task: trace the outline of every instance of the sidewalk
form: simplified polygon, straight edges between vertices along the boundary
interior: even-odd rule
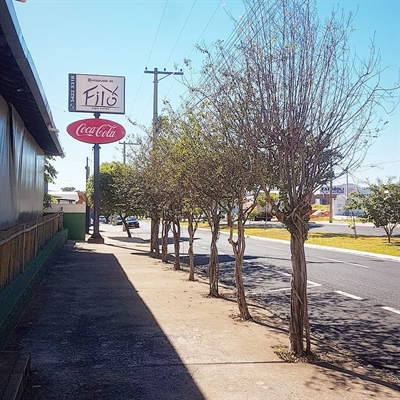
[[[207,298],[208,282],[202,279],[192,282],[187,281],[188,271],[172,271],[172,264],[164,264],[148,255],[149,243],[133,230],[134,237],[130,239],[116,227],[101,233],[106,240],[104,245],[68,242],[51,268],[39,293],[32,303],[6,350],[31,355],[31,376],[23,399],[164,399],[168,400],[215,399],[221,400],[292,399],[394,399],[399,397],[399,391],[371,375],[367,370],[349,362],[322,365],[285,363],[274,352],[273,347],[288,346],[287,327],[279,325],[268,312],[255,306],[251,306],[252,315],[258,317],[258,322],[240,322],[231,317],[237,314],[237,306],[230,288],[219,287],[225,299]]]

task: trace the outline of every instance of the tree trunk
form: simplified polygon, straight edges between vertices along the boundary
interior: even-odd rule
[[[127,233],[127,235],[130,239],[132,237],[131,234],[130,229],[128,225],[124,219],[123,222],[124,229]]]
[[[179,218],[175,217],[173,219],[172,225],[173,229],[174,245],[174,252],[175,256],[174,267],[175,270],[179,270],[181,269],[180,262],[180,240],[181,236],[180,231],[181,233]]]
[[[218,211],[218,206],[215,202],[206,212],[207,217],[208,221],[211,231],[211,236],[210,253],[208,270],[209,274],[209,295],[212,297],[219,297],[218,283],[219,275],[219,264],[217,243],[219,238],[220,222]]]
[[[168,233],[170,229],[170,223],[168,220],[164,219],[162,223],[162,247],[161,256],[162,262],[167,263],[168,261]]]
[[[158,215],[154,213],[152,213],[151,218],[151,228],[150,247],[150,251],[151,253],[155,253],[158,258],[160,254],[159,245],[159,229],[160,219]]]
[[[301,223],[292,225],[290,230],[291,236],[291,242],[290,246],[291,250],[292,272],[291,289],[291,305],[290,328],[290,339],[291,351],[295,356],[309,355],[311,351],[309,322],[308,319],[307,291],[307,275],[304,243],[307,236],[306,227]],[[306,341],[306,349],[304,349],[304,337]]]
[[[219,234],[219,229],[216,227],[211,227],[211,231],[212,235],[210,248],[209,269],[209,290],[210,288],[209,295],[212,297],[219,297],[218,282],[218,272],[219,268],[218,251],[217,245]]]
[[[194,236],[196,229],[195,225],[194,227],[195,222],[194,221],[193,214],[189,214],[188,217],[188,224],[189,246],[188,250],[189,262],[189,281],[193,281],[195,280],[194,271],[194,252],[193,248],[194,240]]]
[[[248,308],[245,295],[245,291],[243,281],[243,261],[246,247],[245,240],[243,218],[243,211],[239,208],[237,226],[237,234],[238,238],[236,242],[233,239],[233,221],[231,227],[229,241],[231,243],[235,257],[235,279],[237,294],[237,302],[241,319],[247,321],[252,319],[251,315]],[[243,207],[243,204],[239,204],[239,207]]]

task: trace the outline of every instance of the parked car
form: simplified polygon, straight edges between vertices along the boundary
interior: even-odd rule
[[[137,218],[131,216],[126,218],[126,222],[129,227],[135,228],[139,228],[139,222]],[[116,225],[122,225],[122,219],[121,217],[117,217],[116,221]]]
[[[104,223],[108,223],[108,221],[106,217],[101,215],[99,217],[99,222]]]
[[[139,222],[137,218],[135,217],[129,217],[125,219],[127,220],[126,221],[129,227],[138,228],[139,228]]]

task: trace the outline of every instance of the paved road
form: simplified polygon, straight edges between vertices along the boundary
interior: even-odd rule
[[[314,232],[335,233],[339,233],[352,234],[355,232],[349,227],[349,223],[345,221],[335,221],[331,223],[327,221],[320,221],[316,222],[311,220],[309,224],[310,227],[310,231]],[[375,236],[387,236],[383,228],[376,228],[370,223],[365,223],[358,222],[356,225],[356,231],[358,235]],[[266,223],[270,226],[283,227],[281,223],[275,220]],[[266,222],[260,222],[250,221],[250,226],[263,226]],[[394,229],[393,236],[400,236],[400,225]]]
[[[393,258],[324,249],[314,246],[307,246],[306,251],[308,270],[308,279],[309,307],[311,328],[314,333],[353,352],[356,356],[366,363],[400,374],[400,363],[399,359],[400,337],[399,325],[400,321],[400,261]],[[252,237],[247,240],[246,254],[243,271],[247,296],[258,301],[285,319],[290,317],[290,285],[291,267],[289,243]],[[234,261],[231,248],[227,240],[227,235],[222,233],[219,242],[220,278],[222,283],[234,285],[233,271]],[[196,235],[195,248],[197,269],[206,274],[208,262],[210,236],[207,230],[199,230]],[[187,242],[182,238],[181,254],[187,253]],[[150,229],[143,221],[141,231]]]

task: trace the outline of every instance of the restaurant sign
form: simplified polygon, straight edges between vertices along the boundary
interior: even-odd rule
[[[67,126],[67,133],[75,139],[84,142],[94,144],[101,144],[110,143],[121,140],[125,135],[125,130],[123,126],[115,122],[109,120],[96,118],[85,119],[74,122]]]
[[[69,74],[69,93],[68,106],[70,112],[94,112],[112,114],[125,114],[125,77],[117,76],[90,75],[84,74]]]

